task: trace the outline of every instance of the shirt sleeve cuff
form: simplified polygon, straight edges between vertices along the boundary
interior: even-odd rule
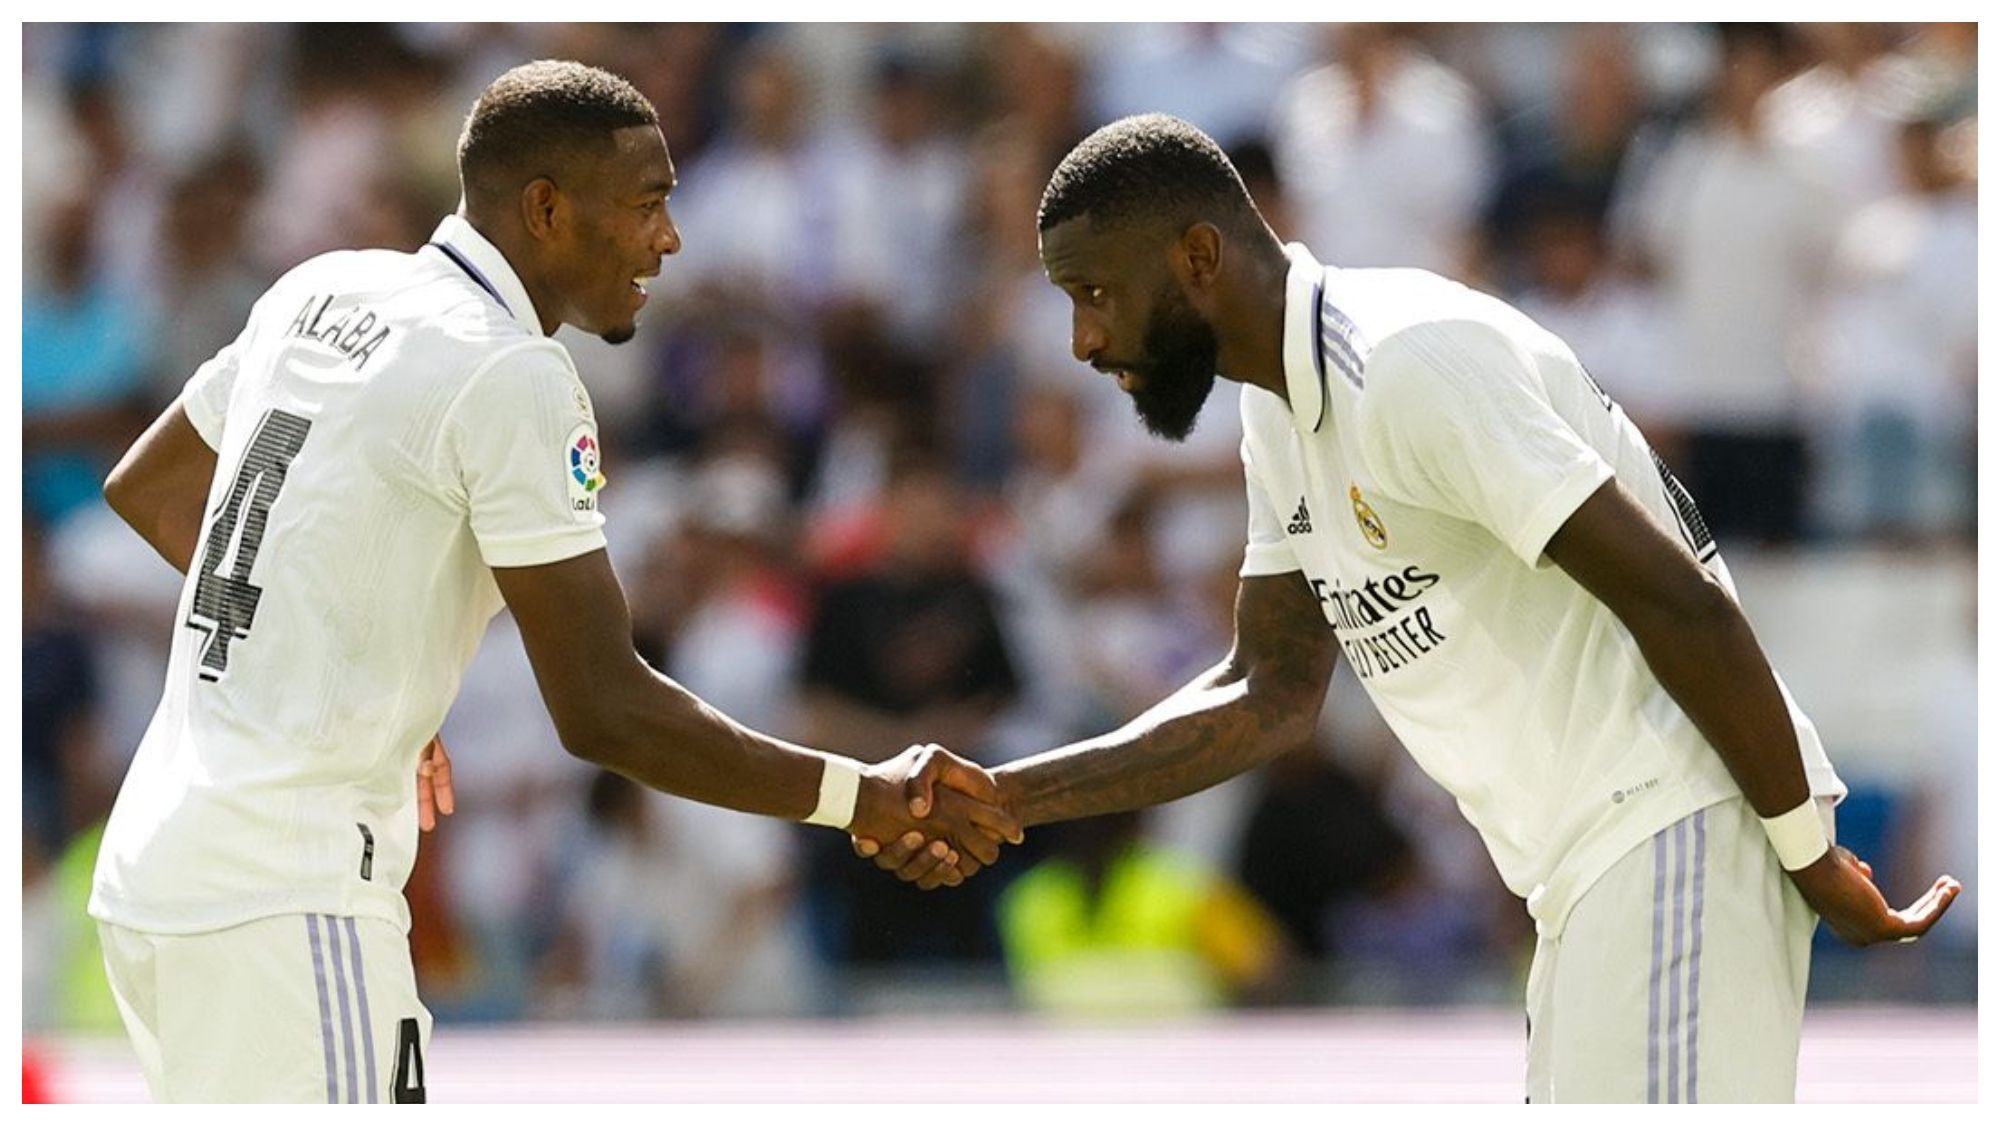
[[[1582,464],[1537,507],[1524,523],[1521,531],[1509,546],[1529,566],[1539,569],[1551,565],[1544,553],[1548,542],[1576,511],[1613,473],[1611,466],[1599,457]]]
[[[223,434],[223,415],[210,409],[200,395],[186,394],[179,399],[183,412],[198,434],[211,449],[219,451]]]
[[[607,542],[600,527],[586,526],[571,531],[520,538],[494,539],[481,540],[479,546],[482,559],[489,567],[502,568],[537,566],[564,561],[605,547]]]
[[[1243,564],[1239,571],[1239,577],[1252,577],[1282,574],[1301,569],[1290,547],[1285,543],[1259,544],[1246,544]]]

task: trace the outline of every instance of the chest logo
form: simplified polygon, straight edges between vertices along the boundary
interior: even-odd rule
[[[1364,500],[1358,487],[1350,483],[1349,496],[1357,523],[1363,536],[1371,546],[1379,550],[1386,549],[1388,540],[1386,528],[1378,515]]]
[[[1287,534],[1297,536],[1311,533],[1312,527],[1305,499],[1302,495],[1295,513],[1291,517],[1286,528]]]

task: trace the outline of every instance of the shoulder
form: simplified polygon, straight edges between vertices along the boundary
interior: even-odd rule
[[[1526,354],[1518,332],[1495,317],[1468,308],[1401,326],[1375,343],[1368,356],[1360,402],[1363,418],[1382,412],[1413,409],[1444,413],[1475,406],[1478,386],[1526,367]]]

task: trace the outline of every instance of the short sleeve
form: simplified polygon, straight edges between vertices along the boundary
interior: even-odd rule
[[[1494,326],[1473,322],[1441,322],[1405,329],[1382,342],[1367,359],[1368,388],[1359,415],[1364,453],[1380,487],[1400,500],[1482,525],[1529,566],[1540,566],[1546,543],[1577,508],[1613,474],[1612,467],[1554,408],[1530,357]]]
[[[235,386],[243,355],[247,351],[253,330],[247,324],[238,337],[197,368],[184,385],[179,401],[185,414],[204,442],[213,449],[220,450],[229,402]]]
[[[1239,449],[1244,468],[1248,505],[1248,536],[1239,576],[1246,577],[1281,574],[1301,569],[1284,532],[1284,525],[1270,500],[1246,438]]]
[[[607,481],[593,412],[586,391],[564,358],[540,342],[505,353],[474,374],[446,413],[441,439],[448,487],[464,498],[482,558],[489,567],[523,567],[558,562],[605,546],[599,500]]]

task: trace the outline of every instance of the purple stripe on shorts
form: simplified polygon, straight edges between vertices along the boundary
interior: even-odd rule
[[[313,962],[320,1018],[328,1103],[339,1102],[333,1044],[333,1037],[324,958],[316,917],[308,915],[305,920],[307,926]]]
[[[1680,1074],[1682,1062],[1682,967],[1684,960],[1684,930],[1686,894],[1689,872],[1686,852],[1687,840],[1687,825],[1684,819],[1673,826],[1674,850],[1677,868],[1672,906],[1673,924],[1670,967],[1668,974],[1669,999],[1668,1004],[1668,1051],[1667,1098],[1669,1102],[1680,1102]]]
[[[330,916],[322,916],[327,926],[338,1000],[349,1102],[359,1102],[359,1088],[349,1000],[342,952],[335,920]]]
[[[365,975],[355,919],[347,916],[344,922],[350,950],[357,996],[367,1083],[366,1103],[377,1103],[377,1067],[372,1038],[372,1027],[365,980]]]
[[[1659,1103],[1660,992],[1662,968],[1666,864],[1666,839],[1664,830],[1653,837],[1654,856],[1653,922],[1648,1013],[1648,1103]]]
[[[1687,1049],[1687,1102],[1698,1103],[1697,1088],[1699,989],[1702,942],[1702,925],[1706,860],[1705,813],[1705,809],[1694,814],[1694,858],[1690,961],[1688,990]]]

